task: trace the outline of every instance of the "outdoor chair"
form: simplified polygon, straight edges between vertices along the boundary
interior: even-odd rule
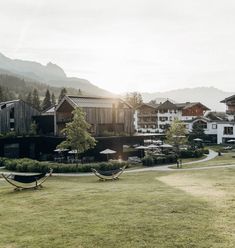
[[[4,179],[10,184],[16,188],[14,190],[33,189],[37,189],[42,188],[42,184],[46,181],[48,177],[52,175],[53,170],[51,168],[50,171],[47,176],[47,173],[36,174],[32,175],[28,175],[16,174],[12,173],[8,175],[7,175],[3,173],[1,174]]]
[[[118,169],[106,171],[97,170],[93,168],[91,169],[94,174],[99,178],[99,180],[103,181],[110,180],[118,180],[120,175],[123,173],[126,167],[126,166],[123,167]]]

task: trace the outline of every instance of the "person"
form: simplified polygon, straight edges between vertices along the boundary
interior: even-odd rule
[[[178,169],[180,164],[179,163],[178,157],[176,161],[177,165],[177,167]]]

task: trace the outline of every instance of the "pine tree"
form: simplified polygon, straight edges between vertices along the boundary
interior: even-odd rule
[[[52,103],[51,102],[51,95],[49,90],[47,89],[44,100],[43,101],[42,106],[42,110],[45,110],[51,107]]]
[[[32,105],[32,101],[33,103],[32,99],[32,95],[30,91],[27,96],[26,101],[29,105]]]
[[[60,102],[62,99],[67,93],[67,89],[66,88],[62,88],[59,96],[58,102]]]
[[[3,89],[0,85],[0,102],[4,101],[3,93]]]
[[[56,104],[56,99],[54,93],[52,93],[51,98],[51,102],[54,107]]]
[[[41,109],[40,105],[40,101],[37,89],[35,89],[33,90],[32,105],[35,109],[40,110]]]
[[[84,112],[80,109],[82,108],[77,108],[71,113],[73,114],[73,118],[72,122],[66,124],[66,126],[62,131],[63,134],[64,132],[66,136],[66,140],[59,144],[57,148],[69,148],[76,151],[76,153],[77,157],[79,153],[82,153],[95,146],[96,144],[96,140],[91,136],[89,132],[90,124],[86,122]]]

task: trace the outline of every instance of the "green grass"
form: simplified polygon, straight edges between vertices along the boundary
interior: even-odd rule
[[[205,167],[212,166],[229,165],[235,165],[235,152],[226,152],[228,153],[223,153],[222,156],[218,156],[213,159],[209,160],[205,162],[199,163],[195,163],[181,166],[183,167],[181,168],[188,168]],[[176,166],[175,166],[171,168],[176,168]]]
[[[11,186],[0,180],[0,214],[1,218],[0,239],[0,247],[7,248],[62,248],[66,247],[83,248],[104,248],[108,247],[117,248],[137,248],[141,247],[164,248],[209,248],[232,248],[235,244],[235,190],[235,182],[234,178],[235,170],[231,169],[218,169],[211,171],[163,172],[127,173],[123,175],[119,181],[112,182],[99,182],[95,176],[87,177],[53,177],[48,180],[42,190],[30,190],[18,192],[14,192]]]

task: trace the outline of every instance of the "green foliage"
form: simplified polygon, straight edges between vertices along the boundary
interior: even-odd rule
[[[30,135],[35,136],[33,135],[37,135],[37,125],[35,121],[32,123],[31,124],[29,134]]]
[[[52,103],[51,102],[51,95],[49,90],[47,89],[44,100],[43,101],[42,106],[42,110],[45,110],[51,107]]]
[[[52,168],[54,173],[62,173],[83,172],[91,172],[91,168],[93,168],[104,171],[116,169],[120,168],[124,166],[128,166],[129,165],[125,162],[114,161],[108,162],[95,163],[83,164],[78,164],[80,165],[72,164],[53,163],[45,162],[39,162],[39,161],[26,158],[18,159],[14,159],[0,158],[0,166],[5,166],[7,170],[19,172],[41,172],[39,173],[47,172]]]
[[[149,155],[147,156],[146,156],[142,158],[142,162],[144,166],[151,166],[155,165],[155,162],[153,157]]]
[[[189,140],[192,141],[194,140],[192,139],[199,138],[203,140],[207,139],[206,138],[206,134],[205,134],[203,126],[199,123],[196,122],[193,126],[192,130],[189,135]]]
[[[41,108],[41,104],[38,93],[37,89],[35,89],[33,90],[32,103],[32,107],[33,107],[38,110],[42,109]]]
[[[66,137],[66,140],[62,142],[62,143],[58,145],[58,148],[69,148],[77,151],[77,154],[82,153],[95,146],[96,144],[96,140],[92,137],[88,131],[91,125],[87,123],[85,119],[85,115],[83,111],[79,108],[77,108],[71,113],[73,114],[73,118],[72,122],[66,124],[66,126],[64,130],[62,130],[62,133],[65,133]]]
[[[177,159],[177,156],[174,154],[170,154],[168,155],[160,156],[152,155],[144,156],[146,157],[142,158],[142,162],[144,166],[148,166],[161,165],[166,164],[175,163]]]
[[[203,156],[204,154],[208,154],[209,152],[209,150],[207,149],[198,149],[194,150],[188,149],[189,150],[184,150],[180,151],[179,156],[182,158],[198,158]]]
[[[60,102],[67,93],[67,89],[66,88],[62,88],[59,96],[58,102]]]
[[[143,103],[142,95],[140,93],[136,92],[129,92],[131,93],[127,93],[125,97],[125,101],[128,103],[135,109],[140,105]]]
[[[51,102],[52,106],[55,106],[56,104],[56,99],[54,93],[52,93],[51,98]]]
[[[176,150],[177,154],[179,151],[180,145],[184,145],[187,144],[187,131],[185,127],[185,125],[182,121],[178,120],[174,120],[169,128],[166,133],[166,143],[168,143],[174,146]]]

